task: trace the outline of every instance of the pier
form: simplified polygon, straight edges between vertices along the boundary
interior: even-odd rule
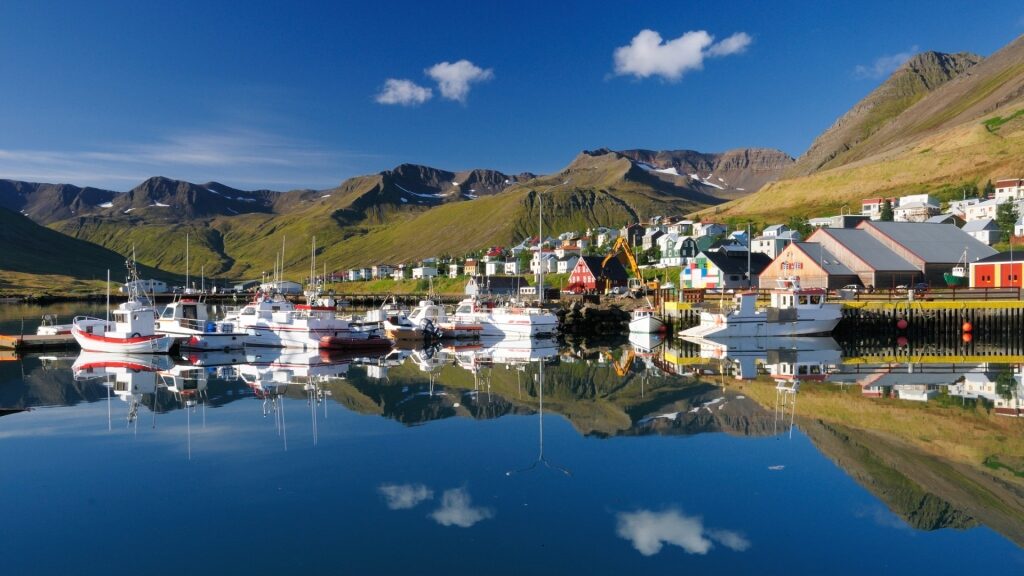
[[[0,335],[0,350],[11,350],[19,352],[50,350],[69,349],[78,348],[78,345],[73,336],[69,334],[53,335],[40,335],[30,334],[28,335]]]

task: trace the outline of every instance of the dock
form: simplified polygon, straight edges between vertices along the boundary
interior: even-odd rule
[[[34,351],[78,348],[78,345],[74,338],[71,334],[51,335],[39,335],[29,334],[27,335],[0,335],[0,350],[11,350],[20,352],[27,351]]]

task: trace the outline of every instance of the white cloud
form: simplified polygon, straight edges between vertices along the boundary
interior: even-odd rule
[[[426,500],[432,499],[434,494],[432,490],[421,484],[406,484],[402,485],[390,484],[384,484],[377,489],[386,499],[387,507],[392,510],[396,510],[411,509]]]
[[[870,78],[875,79],[887,76],[897,69],[918,52],[918,48],[915,44],[907,51],[889,55],[884,55],[878,58],[871,65],[857,65],[854,70],[854,75],[859,78]]]
[[[465,489],[461,488],[444,491],[441,506],[430,515],[435,521],[444,526],[455,526],[467,528],[483,520],[493,517],[493,511],[487,508],[472,506],[471,498]]]
[[[383,88],[374,98],[377,103],[389,105],[416,106],[420,105],[429,100],[433,96],[432,89],[420,86],[410,80],[402,79],[387,79]]]
[[[441,62],[425,70],[426,74],[437,82],[442,96],[447,99],[465,103],[471,84],[493,79],[493,69],[483,69],[464,59],[453,63]]]
[[[705,530],[702,518],[695,516],[687,516],[675,510],[656,512],[648,510],[618,514],[617,535],[632,542],[635,549],[645,556],[649,556],[659,553],[666,544],[678,546],[690,554],[706,554],[713,546],[713,541],[738,552],[745,550],[751,545],[743,536],[736,532],[725,530]]]
[[[613,55],[616,75],[631,75],[638,78],[658,76],[671,81],[678,81],[688,71],[702,69],[705,58],[726,56],[743,52],[752,41],[751,37],[743,32],[739,32],[715,44],[713,35],[703,30],[685,32],[681,37],[665,41],[657,31],[644,29],[633,38],[629,45],[616,48]]]

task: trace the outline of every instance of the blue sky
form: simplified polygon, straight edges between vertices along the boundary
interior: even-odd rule
[[[776,147],[797,156],[842,113],[882,81],[891,68],[916,50],[971,51],[987,56],[1024,32],[1024,6],[1018,2],[706,2],[328,2],[53,2],[5,0],[0,9],[0,178],[96,185],[123,191],[155,174],[201,182],[215,180],[245,188],[327,188],[349,177],[412,162],[455,170],[478,167],[543,173],[562,169],[580,150],[602,147],[717,151],[746,146]]]

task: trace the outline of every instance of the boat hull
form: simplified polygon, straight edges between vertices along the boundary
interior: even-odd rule
[[[701,313],[701,324],[683,331],[680,336],[696,338],[768,337],[830,335],[840,320],[838,313],[835,317],[809,318],[801,318],[793,321],[779,322],[768,322],[763,316],[759,318],[728,317],[721,314]]]
[[[86,333],[76,327],[71,330],[73,336],[83,350],[91,352],[106,352],[136,354],[167,354],[175,341],[172,337],[164,335],[154,335],[125,338],[109,337]]]
[[[318,346],[320,350],[331,351],[366,350],[385,350],[391,348],[392,344],[391,341],[385,338],[359,338],[324,336],[319,341]]]
[[[654,334],[664,330],[664,323],[658,318],[654,316],[645,316],[643,317],[632,319],[629,323],[629,329],[630,333],[643,334]]]
[[[948,273],[944,273],[944,279],[948,287],[962,287],[967,285],[967,277],[963,276],[957,276],[947,272]]]

